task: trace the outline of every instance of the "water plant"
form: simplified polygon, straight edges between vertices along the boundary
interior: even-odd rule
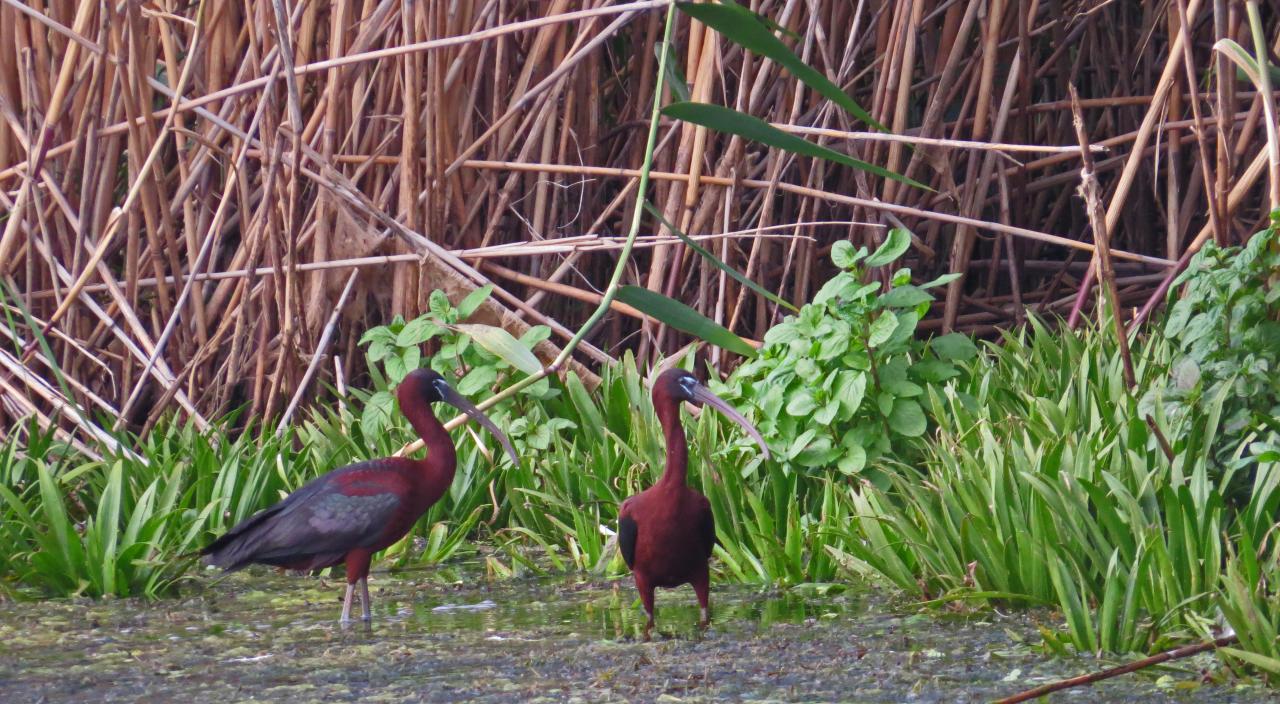
[[[1207,242],[1175,283],[1181,287],[1163,324],[1163,335],[1176,346],[1177,354],[1168,383],[1154,385],[1145,398],[1148,405],[1162,401],[1169,415],[1185,414],[1222,398],[1222,430],[1213,451],[1214,461],[1222,468],[1233,462],[1232,453],[1246,440],[1264,440],[1269,435],[1280,433],[1280,288],[1272,280],[1280,269],[1280,237],[1275,226],[1254,234],[1243,247],[1222,247]]]
[[[831,261],[839,270],[799,312],[770,329],[757,358],[744,363],[720,388],[737,401],[755,406],[755,420],[784,465],[798,470],[819,470],[834,466],[846,475],[856,475],[881,458],[903,452],[925,434],[929,422],[921,402],[927,389],[962,374],[960,363],[973,358],[978,352],[967,336],[954,333],[925,342],[916,338],[917,325],[934,300],[929,290],[956,278],[949,274],[920,285],[913,285],[909,268],[895,270],[885,283],[867,280],[869,269],[887,266],[900,258],[910,245],[910,233],[893,228],[873,254],[848,242],[839,242],[832,248]]]

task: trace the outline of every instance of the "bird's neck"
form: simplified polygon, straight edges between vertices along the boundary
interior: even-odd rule
[[[663,485],[675,485],[682,486],[686,484],[688,457],[688,449],[686,437],[681,421],[679,411],[680,403],[674,399],[664,397],[654,407],[664,433],[666,448],[666,462],[664,472],[659,483]]]
[[[451,483],[456,467],[456,451],[452,440],[444,426],[436,417],[427,404],[413,404],[408,408],[404,408],[402,403],[402,411],[423,441],[428,453],[426,458],[420,462],[421,468],[429,481],[442,482],[445,488]]]

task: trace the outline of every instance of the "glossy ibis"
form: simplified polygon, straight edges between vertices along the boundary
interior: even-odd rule
[[[450,387],[437,372],[421,369],[409,373],[396,389],[401,410],[424,441],[428,454],[422,461],[403,457],[382,458],[343,467],[311,480],[279,502],[246,519],[202,550],[207,562],[233,572],[252,563],[309,571],[345,564],[347,583],[341,619],[344,624],[349,623],[354,589],[360,583],[364,621],[372,619],[367,579],[372,555],[400,540],[449,487],[455,475],[456,451],[449,434],[431,410],[431,404],[441,400],[461,410],[491,432],[501,442],[514,461],[519,462],[507,438],[477,407]]]
[[[656,587],[672,588],[688,583],[695,591],[701,611],[700,628],[709,625],[709,560],[716,542],[713,514],[707,497],[686,485],[688,446],[678,412],[682,401],[710,405],[742,426],[757,442],[767,458],[770,452],[759,432],[740,414],[701,384],[687,371],[672,368],[659,376],[652,388],[653,405],[666,439],[666,463],[663,475],[654,486],[628,499],[622,504],[619,515],[619,543],[625,562],[631,570],[648,618],[643,637],[648,640],[654,624],[654,592]]]

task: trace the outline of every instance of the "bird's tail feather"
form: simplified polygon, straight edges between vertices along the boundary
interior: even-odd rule
[[[270,525],[268,519],[276,513],[275,506],[257,514],[242,522],[200,550],[199,554],[204,557],[206,563],[219,567],[227,571],[236,571],[252,563]]]

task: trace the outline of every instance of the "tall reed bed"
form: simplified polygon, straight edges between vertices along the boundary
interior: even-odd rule
[[[1093,167],[1123,306],[1147,302],[1174,262],[1206,240],[1234,243],[1267,217],[1262,197],[1270,94],[1241,81],[1216,43],[1231,39],[1259,55],[1242,2],[1068,2],[757,0],[741,3],[765,20],[738,26],[783,45],[795,61],[781,61],[689,14],[680,14],[670,42],[658,47],[665,2],[548,1],[159,3],[37,1],[0,4],[0,263],[12,327],[0,327],[0,415],[8,425],[30,414],[88,444],[96,431],[146,433],[173,410],[203,426],[239,407],[250,425],[332,388],[365,383],[356,341],[365,328],[425,311],[435,287],[457,296],[494,283],[484,320],[520,336],[531,323],[553,331],[538,355],[546,362],[590,313],[632,215],[654,93],[694,105],[660,127],[653,172],[655,208],[622,283],[670,295],[745,338],[759,340],[786,310],[671,236],[679,228],[769,293],[796,304],[810,299],[831,273],[826,256],[833,242],[875,245],[892,225],[914,232],[908,260],[922,282],[947,272],[962,274],[926,313],[922,330],[990,330],[1021,322],[1025,306],[1060,315],[1090,301],[1088,267],[1095,240],[1074,197],[1081,155],[1067,88],[1077,86],[1085,137],[1098,151]],[[614,305],[611,320],[574,353],[580,362],[605,365],[629,348],[645,363],[678,350],[688,339],[625,305]],[[809,145],[804,156],[686,120],[717,106],[736,110]],[[1272,37],[1277,19],[1268,15],[1256,35]],[[933,189],[914,188],[883,173],[899,173]],[[657,56],[669,56],[672,69],[657,77]],[[855,159],[883,170],[871,173],[848,166]],[[805,75],[836,87],[823,93]],[[816,148],[844,160],[814,158]]]

